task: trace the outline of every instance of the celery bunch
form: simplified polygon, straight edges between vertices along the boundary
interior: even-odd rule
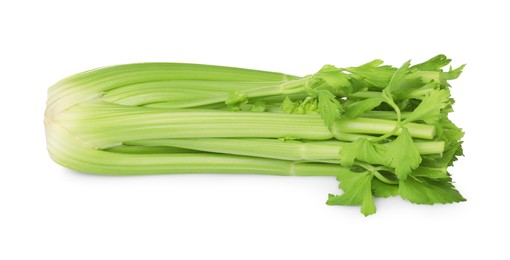
[[[119,175],[186,173],[241,173],[302,176],[337,176],[344,194],[329,196],[327,205],[361,205],[361,212],[365,215],[376,213],[373,197],[399,196],[416,204],[452,203],[465,200],[453,186],[447,168],[462,154],[461,143],[463,132],[448,119],[448,113],[452,111],[453,100],[450,96],[448,81],[459,77],[463,67],[443,71],[450,61],[442,54],[422,63],[413,65],[408,62],[398,68],[386,65],[377,60],[355,67],[340,68],[327,65],[315,74],[300,77],[278,73],[236,68],[206,65],[170,63],[145,63],[105,67],[73,75],[57,83],[49,89],[45,121],[48,150],[54,161],[68,168],[89,173]]]

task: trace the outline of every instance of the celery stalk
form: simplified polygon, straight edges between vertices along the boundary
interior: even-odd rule
[[[61,80],[49,89],[44,121],[49,154],[54,161],[70,169],[96,174],[127,175],[196,173],[234,173],[300,176],[336,176],[344,193],[329,196],[327,205],[361,205],[362,214],[369,215],[375,213],[374,197],[400,196],[414,203],[425,204],[458,202],[465,200],[454,188],[447,170],[462,152],[461,148],[463,132],[448,119],[448,113],[452,111],[453,100],[450,96],[448,81],[459,77],[463,67],[446,71],[441,69],[451,61],[443,55],[439,55],[425,62],[413,65],[408,61],[398,68],[381,64],[382,60],[375,60],[357,67],[338,68],[328,64],[314,74],[302,77],[273,72],[208,65],[176,63],[146,63],[111,66],[83,72]]]

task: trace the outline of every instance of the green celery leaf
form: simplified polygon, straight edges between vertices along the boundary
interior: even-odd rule
[[[327,205],[361,205],[361,212],[366,216],[373,214],[376,212],[375,204],[373,199],[371,186],[373,177],[373,174],[369,172],[359,172],[343,171],[338,175],[338,179],[340,182],[339,187],[345,192],[341,195],[334,195],[330,194],[327,201]]]
[[[361,146],[365,139],[367,142],[369,141],[364,138],[360,138],[351,143],[349,143],[343,146],[340,151],[339,156],[341,165],[345,167],[351,167],[353,164],[359,152]]]
[[[321,79],[330,87],[335,90],[342,90],[346,94],[351,92],[352,88],[351,84],[349,80],[350,76],[344,73],[342,70],[331,65],[325,65],[317,73],[313,75],[313,77]]]
[[[450,105],[451,102],[449,98],[450,94],[449,90],[445,89],[438,89],[431,92],[429,96],[426,96],[414,111],[406,118],[405,122],[410,122],[414,121],[421,120],[428,124],[436,124],[440,119],[442,114],[442,110]]]
[[[362,80],[376,87],[383,88],[387,86],[391,78],[396,70],[396,68],[389,66],[380,66],[384,63],[382,60],[375,60],[357,67],[350,67],[345,70],[349,71],[349,72],[353,73],[353,77],[359,80]]]
[[[342,106],[335,96],[330,91],[326,90],[317,90],[316,93],[318,100],[318,109],[321,116],[324,121],[326,126],[331,130],[334,123],[337,118],[339,118],[342,111]]]
[[[303,114],[317,114],[318,107],[318,103],[317,99],[312,99],[314,98],[307,97],[306,99],[299,103],[299,110],[302,111]]]
[[[405,180],[401,180],[399,184],[399,193],[402,198],[408,200],[413,203],[420,204],[427,204],[431,205],[437,203],[444,204],[465,201],[465,199],[455,188],[452,184],[450,179],[434,179],[423,177],[417,177],[411,176]]]
[[[264,112],[266,109],[266,103],[263,101],[258,101],[254,103],[250,110],[252,112]]]
[[[283,101],[281,107],[281,108],[285,113],[289,113],[289,114],[293,112],[296,106],[296,104],[290,100],[290,99],[287,95]]]
[[[398,68],[392,76],[387,86],[383,91],[384,95],[387,96],[391,96],[394,92],[398,92],[399,90],[399,86],[401,86],[401,82],[409,72],[410,61],[406,61],[400,68]]]
[[[379,197],[386,198],[398,195],[399,187],[397,184],[387,184],[376,178],[372,178],[372,188],[373,196],[375,197]]]
[[[412,170],[417,168],[420,164],[422,159],[407,129],[408,128],[403,127],[400,135],[393,141],[388,145],[388,163],[391,167],[395,168],[395,173],[400,180],[405,180],[407,176]]]
[[[346,109],[344,113],[345,116],[349,118],[355,118],[366,112],[371,110],[378,106],[382,103],[383,99],[382,97],[373,97],[361,101],[355,102],[346,107]]]
[[[461,128],[457,127],[452,121],[448,119],[447,115],[443,114],[440,118],[436,125],[437,129],[437,131],[436,135],[438,136],[438,140],[445,141],[445,146],[447,149],[451,146],[453,146],[459,142],[462,138],[464,134]]]
[[[355,160],[357,160],[372,164],[386,165],[388,158],[387,146],[381,144],[373,143],[365,138],[360,138],[349,144],[344,145],[340,151],[340,162],[343,166],[348,167],[352,166]]]
[[[226,105],[231,106],[238,106],[242,104],[247,103],[248,99],[246,95],[246,94],[243,93],[238,91],[233,91],[235,92],[230,92],[225,103]]]
[[[457,156],[463,156],[462,143],[461,139],[464,135],[463,131],[459,128],[452,122],[448,119],[446,114],[443,114],[438,122],[437,121],[436,127],[437,131],[435,141],[445,141],[445,147],[443,152],[440,158],[432,158],[429,160],[424,160],[424,166],[437,167],[445,167],[453,165],[453,162],[457,160]]]
[[[394,99],[399,100],[405,99],[412,94],[414,90],[417,90],[421,88],[425,85],[422,80],[420,76],[415,73],[410,73],[402,77],[399,81],[395,83],[395,85],[392,89],[391,95],[392,94],[394,98]]]
[[[429,93],[435,89],[439,89],[440,85],[438,82],[432,81],[425,84],[417,84],[418,88],[410,88],[402,93],[399,97],[399,98],[404,99],[411,101],[409,98],[414,98],[421,100],[425,94],[422,93]],[[419,94],[416,93],[420,93],[421,91],[421,95]]]
[[[364,69],[371,68],[375,68],[381,66],[384,62],[384,61],[380,59],[376,59],[371,61],[361,65],[362,66],[354,67],[355,68]]]
[[[454,161],[456,161],[458,156],[463,156],[462,143],[464,142],[460,141],[445,149],[443,152],[442,161],[444,166],[452,166]]]
[[[441,54],[440,54],[422,63],[414,65],[410,68],[425,71],[438,71],[442,68],[449,64],[451,61],[451,59],[448,59],[445,55]]]
[[[351,77],[350,82],[351,80],[352,88],[352,93],[355,93],[369,88],[369,86],[362,80],[358,79],[354,77]]]
[[[450,177],[446,170],[446,167],[432,167],[420,166],[412,171],[412,175],[414,176],[421,177],[425,177],[433,179],[437,179],[450,178]]]
[[[464,64],[455,69],[452,69],[452,67],[450,67],[448,72],[444,72],[440,74],[440,77],[442,81],[457,79],[459,77],[463,70],[465,66],[465,64]]]
[[[303,100],[294,102],[289,99],[291,98],[286,97],[283,101],[281,106],[282,110],[286,113],[293,114],[317,114],[318,105],[317,104],[317,100],[316,98],[308,97]]]

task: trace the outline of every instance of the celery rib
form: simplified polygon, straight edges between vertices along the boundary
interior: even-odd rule
[[[285,141],[277,139],[253,138],[238,138],[234,139],[224,138],[182,138],[180,139],[156,139],[138,140],[127,142],[124,144],[142,147],[154,147],[163,146],[181,148],[206,152],[230,154],[286,160],[299,161],[319,161],[338,160],[340,151],[348,143],[337,141],[306,141],[306,142],[294,140]],[[420,154],[439,154],[443,152],[444,148],[444,142],[433,141],[429,142],[417,142],[416,146]]]
[[[343,133],[383,134],[395,127],[396,121],[378,119],[362,118],[338,121],[333,134],[325,126],[319,115],[307,115],[245,112],[205,111],[182,110],[178,112],[164,112],[164,110],[126,107],[119,106],[106,116],[105,110],[100,109],[96,110],[98,117],[85,106],[72,109],[62,113],[63,118],[56,118],[57,122],[62,123],[71,132],[80,136],[85,139],[94,140],[95,147],[106,148],[124,141],[130,141],[144,139],[167,138],[195,138],[218,137],[250,137],[273,138],[291,137],[300,139],[321,140],[330,139]],[[435,130],[432,126],[408,123],[410,134],[414,137],[429,139],[433,137]],[[81,113],[85,115],[79,120],[70,122],[69,117]],[[97,104],[97,108],[103,107],[112,108],[111,104]]]

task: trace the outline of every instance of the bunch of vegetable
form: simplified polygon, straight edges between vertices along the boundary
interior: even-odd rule
[[[463,67],[442,71],[451,62],[443,54],[414,66],[407,62],[398,68],[383,64],[380,59],[355,67],[338,68],[327,64],[315,74],[300,77],[278,73],[219,66],[171,63],[147,63],[112,66],[88,71],[68,77],[50,88],[45,118],[48,149],[53,160],[65,167],[89,173],[117,175],[190,173],[241,173],[304,176],[336,176],[343,191],[342,195],[329,195],[327,205],[361,205],[361,211],[365,216],[375,213],[374,197],[398,196],[417,204],[451,203],[465,200],[454,187],[447,169],[462,153],[461,144],[463,132],[448,119],[454,101],[450,96],[449,81],[458,77]]]

